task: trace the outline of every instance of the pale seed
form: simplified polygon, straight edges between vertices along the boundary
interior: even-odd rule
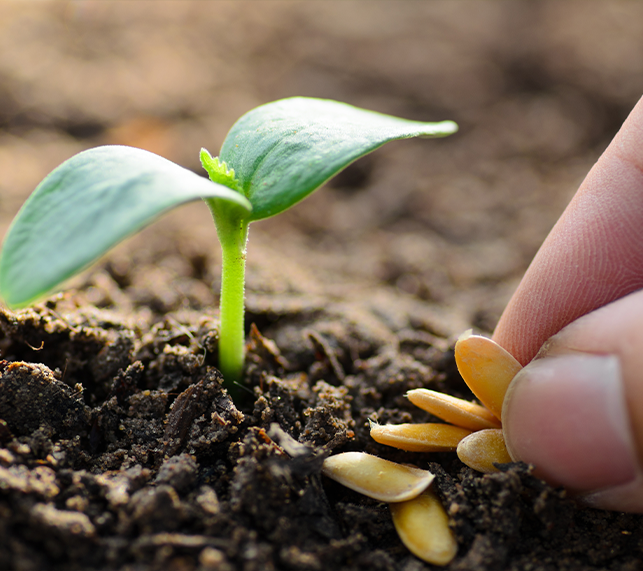
[[[439,499],[431,490],[428,490],[411,501],[390,504],[393,521],[399,537],[406,547],[417,557],[429,563],[442,566],[447,564],[453,559],[457,552],[457,543],[448,525],[448,516]]]
[[[419,495],[432,483],[434,476],[431,472],[411,466],[398,464],[361,452],[347,452],[331,456],[324,461],[321,472],[328,477],[357,492],[377,500],[390,503],[409,500]]]
[[[500,420],[504,397],[510,382],[522,367],[518,361],[503,348],[492,340],[485,337],[471,334],[470,330],[460,336],[455,346],[455,357],[458,370],[475,396]]]
[[[460,441],[471,433],[471,431],[461,427],[438,423],[386,425],[371,424],[371,437],[379,443],[405,450],[415,452],[432,452],[455,451]]]
[[[462,462],[471,468],[480,472],[487,473],[497,472],[498,470],[493,463],[507,463],[512,461],[506,447],[502,431],[501,429],[487,429],[476,432],[465,438],[460,442],[457,448],[457,455]]]
[[[473,431],[488,428],[500,428],[500,423],[493,413],[485,407],[450,395],[426,389],[414,389],[407,392],[407,396],[412,403],[422,409],[450,423]]]

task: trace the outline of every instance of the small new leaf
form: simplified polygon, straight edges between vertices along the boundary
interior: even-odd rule
[[[235,176],[235,171],[217,157],[212,157],[208,150],[202,148],[200,152],[200,160],[203,167],[206,171],[211,181],[220,184],[224,185],[238,192],[241,192],[241,188],[238,180]]]

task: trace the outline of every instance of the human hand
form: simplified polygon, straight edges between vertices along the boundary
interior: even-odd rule
[[[515,378],[507,393],[503,410],[505,438],[512,458],[536,465],[536,475],[580,494],[588,504],[605,509],[643,512],[643,97],[589,174],[540,249],[503,314],[493,338],[526,366]]]

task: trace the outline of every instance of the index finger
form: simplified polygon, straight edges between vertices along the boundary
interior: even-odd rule
[[[546,340],[577,318],[643,287],[643,97],[636,105],[611,143],[591,170],[568,206],[539,250],[502,315],[493,337],[524,365],[532,359]]]

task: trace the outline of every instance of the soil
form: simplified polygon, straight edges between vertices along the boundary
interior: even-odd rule
[[[28,309],[0,313],[0,570],[358,570],[417,571],[433,568],[412,556],[398,540],[387,508],[320,476],[321,462],[331,453],[358,449],[432,470],[460,548],[451,570],[634,570],[643,568],[643,516],[585,509],[532,475],[529,466],[507,463],[498,474],[482,476],[461,464],[453,454],[411,454],[380,446],[369,438],[368,418],[382,422],[423,422],[431,418],[404,398],[406,390],[425,386],[470,398],[453,362],[454,337],[468,327],[489,334],[532,257],[586,173],[643,91],[643,4],[619,2],[357,2],[228,1],[182,2],[53,2],[0,4],[0,220],[3,233],[25,197],[51,168],[81,149],[108,143],[139,145],[196,170],[201,145],[215,152],[235,118],[260,103],[292,95],[327,97],[410,118],[459,121],[461,133],[446,140],[396,142],[351,166],[326,187],[284,215],[252,226],[249,247],[247,296],[248,367],[246,383],[228,393],[216,368],[220,255],[206,207],[187,205],[123,244],[57,294]]]

